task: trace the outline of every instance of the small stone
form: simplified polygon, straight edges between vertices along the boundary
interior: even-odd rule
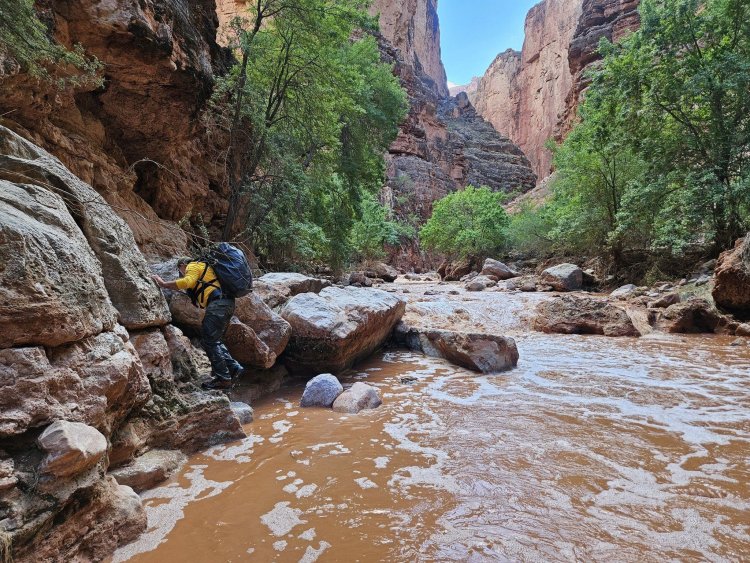
[[[730,343],[730,346],[734,346],[732,347],[738,346],[742,346],[746,344],[745,340],[742,338],[737,338]]]
[[[302,396],[300,403],[300,407],[323,407],[328,408],[332,406],[337,398],[343,391],[343,387],[337,378],[331,374],[321,374],[308,381]]]
[[[638,287],[633,284],[626,284],[613,291],[610,295],[610,297],[615,298],[624,298],[634,294]]]
[[[230,402],[230,407],[239,420],[241,424],[248,424],[252,422],[254,418],[254,415],[252,407],[246,403],[237,401],[233,402]]]
[[[102,457],[107,449],[107,440],[97,429],[82,423],[63,421],[56,421],[48,427],[37,439],[37,445],[47,454],[41,465],[41,471],[60,477],[68,477],[80,473],[96,464]]]
[[[410,384],[418,381],[418,378],[414,376],[401,376],[399,379],[400,382],[404,384]]]
[[[697,286],[701,286],[707,284],[711,279],[711,277],[705,274],[703,274],[695,281],[695,285]]]
[[[376,408],[382,404],[382,400],[378,391],[375,387],[361,382],[357,382],[349,389],[345,391],[337,398],[333,404],[333,410],[337,412],[355,414],[365,409],[372,409]]]

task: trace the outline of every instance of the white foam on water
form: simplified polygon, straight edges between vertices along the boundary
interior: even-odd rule
[[[373,460],[376,467],[376,468],[381,469],[385,469],[387,466],[391,458],[384,456],[381,457],[378,457]]]
[[[325,541],[320,541],[317,549],[313,548],[312,546],[308,546],[304,555],[299,561],[299,563],[314,563],[328,548],[333,547],[329,543]]]
[[[167,485],[146,491],[140,495],[145,504],[145,509],[148,520],[148,529],[137,540],[122,547],[115,552],[112,557],[112,563],[118,563],[124,561],[138,554],[154,550],[160,544],[165,541],[167,536],[174,528],[177,523],[185,516],[184,511],[188,505],[199,497],[203,499],[210,498],[219,494],[232,485],[232,481],[218,482],[207,479],[203,473],[207,465],[193,465],[182,474],[190,482],[186,488],[174,482]],[[148,500],[169,500],[153,505],[149,505]]]
[[[264,437],[253,434],[250,435],[238,442],[227,445],[218,445],[210,448],[203,454],[217,461],[233,461],[239,463],[247,463],[252,460],[251,455],[256,445],[266,442]]]
[[[290,502],[278,502],[271,511],[261,516],[260,521],[267,526],[273,535],[279,537],[289,534],[295,527],[308,522],[299,518],[303,511],[295,508],[290,508]]]
[[[281,541],[274,542],[273,546],[274,550],[279,551],[284,551],[286,549],[288,542],[284,540],[279,540]]]
[[[316,484],[309,484],[301,487],[296,493],[296,498],[304,498],[312,496],[318,487]]]
[[[369,479],[365,477],[353,480],[363,489],[371,489],[376,488],[379,486],[378,485]]]
[[[308,541],[312,541],[314,540],[316,536],[316,532],[315,528],[310,528],[298,536],[299,539],[302,539]]]

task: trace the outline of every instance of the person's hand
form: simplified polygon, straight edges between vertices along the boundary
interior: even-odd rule
[[[165,283],[163,279],[159,276],[157,275],[152,275],[152,278],[155,283],[160,287],[164,287]]]

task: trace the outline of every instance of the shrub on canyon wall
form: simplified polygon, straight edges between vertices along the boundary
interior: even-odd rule
[[[464,189],[450,194],[435,203],[431,217],[420,230],[421,243],[427,248],[453,257],[488,256],[501,250],[507,242],[507,230],[509,219],[503,205],[506,199],[506,194],[491,191],[488,187],[477,188],[469,186]]]
[[[68,49],[55,42],[50,36],[50,32],[38,17],[32,0],[12,0],[0,3],[0,66],[17,64],[20,70],[38,78],[55,84],[59,87],[97,86],[102,82],[98,74],[102,66],[96,58],[87,56],[80,44]],[[0,68],[0,75],[5,74]]]

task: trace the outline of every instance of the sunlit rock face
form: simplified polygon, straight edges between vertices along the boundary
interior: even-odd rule
[[[586,71],[600,59],[596,49],[602,36],[616,42],[639,25],[637,9],[640,0],[544,0],[529,10],[525,25],[525,41],[521,52],[508,50],[498,55],[479,82],[475,93],[468,93],[478,112],[502,134],[507,136],[523,150],[540,180],[546,177],[552,170],[552,154],[544,145],[550,138],[560,141],[571,128],[581,96],[587,86]]]
[[[395,47],[400,50],[406,63],[420,70],[434,82],[434,90],[441,98],[449,95],[445,70],[441,61],[440,30],[437,9],[437,0],[375,0],[370,8],[371,14],[379,14],[380,30],[384,37]]]

